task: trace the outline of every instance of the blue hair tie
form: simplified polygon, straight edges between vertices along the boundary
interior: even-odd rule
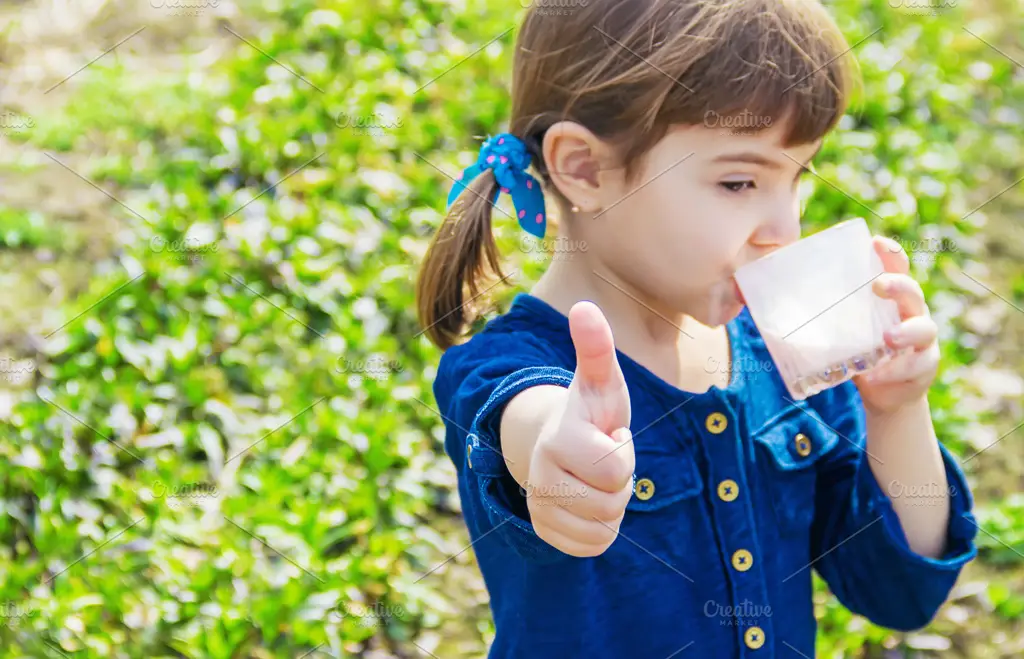
[[[520,226],[529,233],[539,238],[544,238],[546,227],[546,217],[543,193],[539,182],[526,171],[531,162],[531,157],[522,140],[508,133],[502,133],[487,139],[482,146],[476,163],[468,167],[458,176],[449,194],[447,204],[449,208],[470,182],[487,169],[493,170],[495,178],[500,187],[491,202],[494,206],[502,192],[511,196]]]

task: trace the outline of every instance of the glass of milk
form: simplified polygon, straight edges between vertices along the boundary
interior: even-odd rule
[[[898,353],[885,345],[883,333],[901,322],[897,303],[874,295],[871,283],[884,272],[883,265],[873,246],[870,231],[865,221],[859,218],[844,222],[804,238],[740,268],[734,275],[745,301],[787,388],[794,399],[801,400],[890,361]]]

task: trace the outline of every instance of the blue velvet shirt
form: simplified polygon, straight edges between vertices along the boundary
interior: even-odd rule
[[[886,493],[911,496],[896,484],[878,484],[865,455],[865,415],[857,389],[850,381],[798,403],[790,398],[747,311],[728,324],[732,366],[730,385],[697,395],[675,388],[620,352],[618,357],[630,393],[635,454],[635,486],[616,540],[604,554],[590,558],[572,557],[547,544],[533,532],[524,496],[501,457],[499,430],[503,406],[521,390],[541,384],[568,386],[576,366],[567,317],[534,296],[519,294],[510,309],[466,343],[449,349],[441,360],[433,391],[446,423],[446,452],[455,463],[464,515],[488,591],[497,632],[489,658],[707,658],[796,659],[815,656],[816,623],[812,605],[812,570],[817,570],[844,606],[880,625],[905,631],[926,625],[947,596],[964,564],[975,556],[972,499],[963,474],[946,449],[942,449],[951,496],[947,551],[938,561],[912,552]]]

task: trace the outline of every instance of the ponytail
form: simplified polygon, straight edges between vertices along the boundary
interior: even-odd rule
[[[484,171],[472,181],[451,206],[429,247],[419,272],[416,290],[418,319],[431,342],[444,350],[454,345],[468,324],[476,318],[470,304],[482,293],[481,286],[491,273],[505,280],[500,268],[500,255],[492,233],[491,211],[498,185],[493,171]]]

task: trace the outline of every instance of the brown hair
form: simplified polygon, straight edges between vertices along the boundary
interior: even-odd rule
[[[546,130],[559,121],[573,121],[620,148],[626,181],[631,183],[643,157],[666,133],[671,125],[707,125],[708,117],[764,117],[760,128],[786,120],[785,147],[814,142],[832,129],[846,110],[853,80],[848,44],[818,0],[576,0],[572,2],[536,0],[527,13],[516,39],[509,132],[525,141],[549,202],[565,203],[551,181],[541,148]],[[417,284],[418,317],[430,339],[443,350],[454,344],[473,317],[467,304],[487,290],[482,283],[492,274],[502,278],[500,256],[491,231],[491,200],[498,187],[490,170],[477,177],[453,204],[426,253]],[[568,16],[544,6],[571,6]]]

